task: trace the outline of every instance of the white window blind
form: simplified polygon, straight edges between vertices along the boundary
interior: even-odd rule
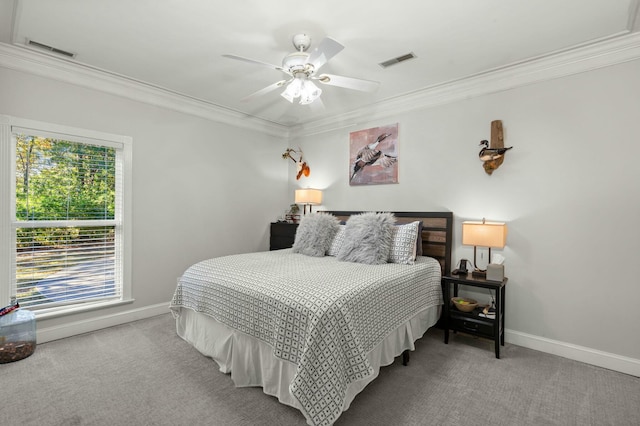
[[[15,235],[15,291],[20,305],[35,310],[53,309],[84,303],[123,298],[122,249],[122,169],[122,144],[32,129],[13,127],[12,131],[15,153],[15,195],[13,229]]]

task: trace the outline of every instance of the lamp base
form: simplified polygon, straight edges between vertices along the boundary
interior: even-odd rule
[[[476,246],[474,246],[474,269],[472,273],[472,277],[486,279],[486,270],[482,270],[477,267],[476,254]],[[489,260],[491,257],[491,249],[489,246]]]
[[[476,278],[482,278],[486,279],[486,271],[480,270],[476,270],[472,271],[472,276]]]

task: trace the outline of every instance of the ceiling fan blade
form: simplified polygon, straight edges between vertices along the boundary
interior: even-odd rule
[[[248,102],[255,98],[263,95],[279,88],[287,84],[287,83],[292,80],[281,80],[264,88],[253,93],[241,99],[242,102]]]
[[[263,66],[280,71],[284,71],[282,67],[271,64],[264,62],[251,59],[235,55],[234,55],[225,54],[221,56],[228,58],[237,60],[249,63]]]
[[[327,74],[323,74],[313,79],[315,79],[324,84],[346,88],[361,91],[370,92],[375,91],[379,87],[380,83],[376,81],[372,81],[342,76]]]
[[[329,60],[334,56],[344,49],[343,45],[329,37],[325,37],[315,49],[311,52],[307,62],[312,64],[315,68],[317,70]]]

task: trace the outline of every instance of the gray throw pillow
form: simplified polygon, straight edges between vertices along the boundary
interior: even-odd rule
[[[292,247],[292,252],[317,257],[323,257],[328,250],[339,227],[339,221],[335,216],[324,213],[312,213],[304,216],[301,220],[296,232],[294,243]]]
[[[371,212],[351,216],[346,223],[344,241],[337,256],[338,260],[369,264],[380,264],[387,263],[389,256],[392,240],[393,226],[395,222],[395,216],[391,213],[375,213]]]

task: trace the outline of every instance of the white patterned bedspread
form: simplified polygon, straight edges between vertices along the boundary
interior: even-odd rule
[[[333,257],[309,257],[287,249],[221,257],[202,261],[190,267],[180,279],[170,307],[176,317],[183,307],[209,315],[224,324],[263,341],[272,347],[274,356],[298,365],[290,391],[300,404],[307,419],[314,425],[330,425],[341,415],[347,384],[374,374],[366,355],[392,331],[426,308],[442,304],[439,262],[423,256],[413,265],[392,264],[372,265],[338,261]]]

